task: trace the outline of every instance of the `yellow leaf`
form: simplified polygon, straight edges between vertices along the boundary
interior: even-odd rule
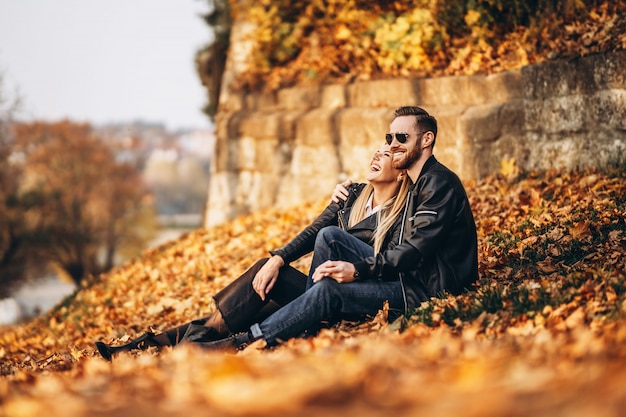
[[[507,178],[510,178],[518,175],[518,171],[519,171],[516,165],[515,159],[516,158],[512,157],[508,159],[504,158],[503,157],[501,161],[500,174]]]

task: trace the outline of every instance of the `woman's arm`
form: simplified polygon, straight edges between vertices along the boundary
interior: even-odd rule
[[[283,260],[285,265],[309,253],[313,250],[316,237],[319,231],[324,227],[338,224],[338,212],[342,207],[351,205],[363,188],[365,184],[355,184],[348,189],[348,198],[345,203],[341,200],[339,203],[331,202],[325,209],[314,221],[282,248],[275,250],[269,252],[273,255],[279,255]]]
[[[265,263],[257,273],[252,281],[252,285],[255,291],[264,302],[266,296],[274,286],[278,277],[280,269],[285,263],[282,257],[278,255],[274,255]]]

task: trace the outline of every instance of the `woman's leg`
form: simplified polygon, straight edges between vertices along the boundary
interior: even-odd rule
[[[100,342],[96,342],[96,347],[105,359],[110,360],[115,353],[137,349],[144,349],[151,346],[173,346],[184,340],[206,342],[212,340],[217,340],[230,334],[248,330],[253,323],[261,322],[282,306],[287,304],[304,292],[306,284],[306,275],[288,265],[281,268],[275,287],[269,292],[266,302],[262,300],[252,287],[252,282],[259,269],[266,263],[268,258],[258,261],[247,271],[214,296],[218,308],[213,314],[164,331],[158,334],[146,333],[140,337],[126,344],[119,346],[110,346]]]
[[[306,284],[306,275],[292,267],[287,265],[280,269],[277,281],[264,302],[252,288],[252,281],[262,266],[267,262],[268,257],[257,261],[254,265],[238,278],[214,296],[218,310],[230,334],[248,330],[251,324],[261,321],[279,308],[296,298],[304,292]]]
[[[339,227],[333,226],[328,226],[319,231],[315,241],[313,257],[307,281],[307,290],[313,285],[312,276],[315,270],[319,265],[328,260],[341,260],[349,262],[355,262],[374,255],[373,247],[355,237]]]
[[[264,302],[252,288],[252,282],[259,269],[267,262],[268,257],[258,261],[249,269],[214,296],[218,308],[213,314],[167,330],[153,337],[162,345],[177,345],[194,325],[199,332],[204,327],[212,328],[213,337],[223,337],[246,330],[254,323],[262,321],[283,305],[288,303],[304,292],[306,276],[300,272],[289,266],[281,268],[277,282],[268,295],[268,299]]]

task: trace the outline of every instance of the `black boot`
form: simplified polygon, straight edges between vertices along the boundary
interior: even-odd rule
[[[189,342],[198,343],[215,341],[220,339],[225,336],[221,334],[217,330],[212,327],[205,326],[204,324],[207,320],[201,319],[190,322],[180,342],[181,343],[185,343]]]
[[[210,350],[215,350],[229,352],[236,352],[243,349],[260,338],[256,338],[249,332],[245,332],[243,333],[235,334],[219,340],[207,342],[194,342],[194,344],[202,348]]]
[[[104,359],[111,362],[113,355],[118,353],[137,349],[144,350],[152,346],[161,346],[161,344],[154,340],[154,333],[148,332],[126,344],[118,346],[109,346],[102,342],[95,342],[95,346]]]

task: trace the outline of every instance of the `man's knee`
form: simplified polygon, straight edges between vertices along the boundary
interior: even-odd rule
[[[341,305],[340,283],[331,278],[324,278],[315,284],[305,292],[310,300],[314,298],[318,304],[325,304],[331,307],[331,309],[335,309]]]

